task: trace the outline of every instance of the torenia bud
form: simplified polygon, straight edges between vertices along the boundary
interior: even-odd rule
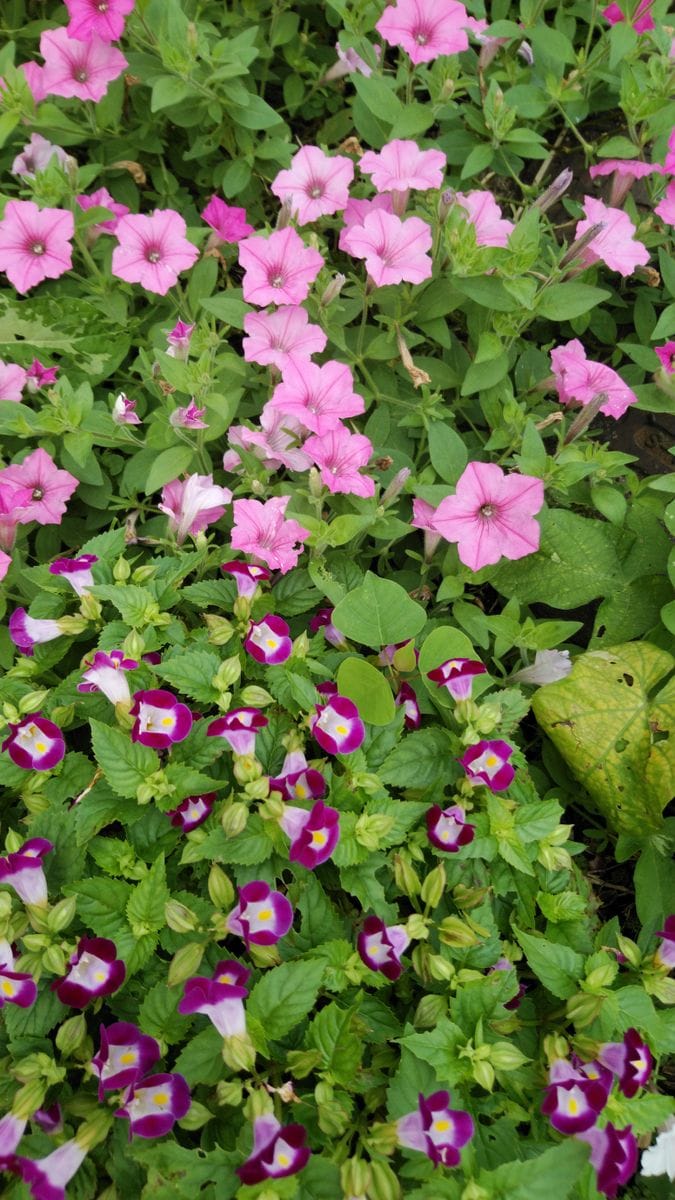
[[[560,1059],[565,1059],[568,1057],[570,1050],[569,1044],[565,1038],[558,1034],[551,1034],[545,1036],[543,1040],[543,1050],[546,1061],[549,1065]]]
[[[29,1119],[36,1110],[42,1107],[48,1086],[45,1080],[36,1078],[29,1081],[15,1093],[11,1111],[13,1115],[20,1119]]]
[[[199,925],[199,919],[196,914],[186,906],[173,898],[166,903],[165,910],[165,917],[166,923],[171,930],[178,933],[186,933],[191,932],[197,929]]]
[[[429,923],[427,919],[420,914],[414,913],[408,917],[405,927],[408,937],[412,940],[426,940],[429,936]]]
[[[446,982],[452,979],[456,973],[456,969],[452,963],[441,956],[441,955],[429,955],[428,963],[429,971],[432,979]]]
[[[223,661],[211,681],[211,685],[218,691],[225,691],[238,682],[241,674],[241,665],[238,655],[233,655]]]
[[[239,702],[242,706],[249,707],[262,708],[274,703],[274,699],[268,691],[261,687],[256,685],[250,685],[242,689],[239,698]]]
[[[509,1071],[516,1070],[530,1060],[525,1056],[521,1052],[513,1043],[503,1041],[492,1044],[490,1048],[490,1061],[497,1071]]]
[[[49,946],[42,956],[42,965],[49,971],[57,975],[63,975],[66,971],[66,959],[63,949],[58,945],[54,944]]]
[[[344,1197],[363,1196],[370,1182],[371,1176],[370,1165],[363,1160],[358,1158],[350,1158],[343,1163],[340,1170],[340,1180]]]
[[[266,800],[270,793],[269,784],[269,779],[265,776],[244,785],[243,790],[244,795],[254,800]]]
[[[429,961],[432,956],[427,943],[421,942],[414,947],[411,955],[411,959],[414,971],[422,981],[426,983],[430,981],[431,975],[429,965]]]
[[[413,1020],[414,1026],[419,1029],[433,1029],[441,1018],[447,1014],[447,1001],[443,995],[427,994],[419,1001]]]
[[[262,1088],[258,1088],[251,1091],[245,1102],[244,1109],[244,1115],[248,1121],[253,1122],[256,1118],[273,1114],[274,1108],[274,1103],[271,1095]]]
[[[86,592],[81,597],[79,612],[87,622],[95,622],[99,621],[102,615],[102,606],[100,601],[90,593]]]
[[[496,703],[486,702],[480,706],[479,713],[474,726],[481,735],[486,735],[492,733],[501,721],[501,706]]]
[[[599,1015],[604,1003],[604,997],[582,993],[578,993],[567,1000],[566,1008],[567,1017],[579,1028],[583,1028],[592,1023]]]
[[[76,1140],[83,1150],[89,1151],[108,1137],[113,1121],[113,1114],[110,1110],[99,1107],[88,1120],[79,1127],[76,1136]]]
[[[169,987],[174,987],[190,978],[199,968],[204,952],[204,946],[200,943],[189,943],[178,950],[174,955],[169,967],[167,979]]]
[[[222,909],[230,908],[234,900],[234,889],[230,880],[226,874],[217,864],[212,864],[208,879],[208,888],[210,899],[215,906]]]
[[[303,659],[307,657],[309,650],[309,638],[304,630],[292,643],[292,654],[295,659]]]
[[[280,957],[276,945],[262,946],[252,944],[249,951],[255,966],[263,969],[269,967],[278,965],[280,961]]]
[[[229,642],[234,632],[234,628],[231,622],[225,618],[216,614],[206,613],[204,619],[209,631],[208,641],[214,645],[224,645]]]
[[[259,761],[252,755],[243,755],[239,756],[235,755],[234,758],[233,773],[237,781],[241,784],[245,784],[258,779],[263,775],[263,768]]]
[[[286,805],[278,792],[273,792],[268,796],[264,805],[260,808],[259,812],[262,819],[279,821],[283,817]]]
[[[453,915],[444,919],[439,926],[439,938],[446,945],[461,948],[465,948],[479,944],[480,940],[476,933],[460,918]]]
[[[400,1200],[401,1190],[396,1174],[388,1164],[379,1161],[375,1161],[370,1164],[371,1178],[366,1194],[369,1200]]]
[[[618,964],[614,958],[610,961],[597,967],[591,971],[584,981],[583,985],[584,989],[590,992],[597,992],[610,986],[613,982],[618,972]]]
[[[113,568],[113,577],[116,582],[124,582],[129,579],[131,572],[131,566],[124,557],[119,557]]]
[[[642,958],[641,951],[635,942],[628,938],[622,935],[617,935],[618,948],[632,967],[639,968]]]
[[[250,617],[251,605],[251,598],[246,596],[237,596],[234,601],[233,606],[233,612],[238,621],[243,623],[247,623]]]
[[[75,710],[74,704],[55,706],[50,715],[51,719],[57,724],[62,727],[68,727],[72,722],[74,718]]]
[[[132,630],[127,636],[122,644],[122,649],[125,657],[131,658],[135,660],[140,660],[145,650],[145,641],[141,635],[137,630]]]
[[[132,581],[136,584],[141,585],[153,578],[156,573],[156,568],[150,564],[146,564],[134,569],[132,575]]]
[[[490,1200],[491,1193],[485,1190],[472,1180],[463,1191],[461,1195],[461,1200]]]
[[[469,888],[462,884],[457,884],[452,893],[454,901],[458,908],[467,911],[481,904],[489,892],[490,888]]]
[[[149,804],[153,798],[154,794],[154,789],[152,785],[145,783],[138,786],[136,796],[137,803],[142,806]]]
[[[71,896],[60,901],[50,910],[47,916],[46,922],[48,930],[53,933],[58,933],[66,929],[73,919],[75,915],[77,901],[75,896]]]
[[[86,1037],[87,1031],[85,1016],[81,1013],[68,1019],[62,1024],[56,1034],[56,1045],[64,1057],[68,1058],[74,1055]]]
[[[370,1131],[367,1137],[367,1142],[368,1146],[373,1152],[385,1155],[391,1155],[396,1149],[398,1142],[397,1127],[395,1122],[390,1123],[374,1123],[371,1127]]]
[[[19,711],[21,714],[34,713],[38,712],[42,707],[49,693],[48,689],[42,689],[25,694],[19,702]]]
[[[388,835],[394,821],[391,817],[384,814],[371,813],[369,814],[363,813],[357,820],[355,828],[355,837],[358,843],[371,852],[379,849],[381,839]]]
[[[239,1080],[221,1080],[216,1087],[216,1091],[217,1103],[222,1106],[237,1107],[241,1106],[243,1099],[243,1086]]]
[[[420,893],[421,884],[418,876],[414,869],[406,857],[397,853],[394,857],[394,876],[397,887],[406,895],[410,898]]]
[[[472,1061],[472,1073],[476,1082],[487,1091],[491,1091],[494,1085],[495,1079],[495,1072],[491,1064],[485,1060],[477,1060]]]
[[[241,802],[234,802],[224,809],[221,815],[221,825],[226,835],[230,837],[235,837],[245,829],[248,818],[248,808]]]
[[[422,885],[420,896],[423,903],[430,908],[436,908],[441,901],[445,891],[447,879],[445,867],[443,863],[439,863],[426,877]]]

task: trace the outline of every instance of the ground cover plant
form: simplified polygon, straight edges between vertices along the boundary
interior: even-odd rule
[[[6,0],[0,10],[0,454],[0,787],[0,1170],[7,1199],[157,1200],[521,1200],[667,1197],[675,1175],[675,955],[673,681],[675,476],[669,473],[675,391],[675,57],[667,3],[475,0],[231,0]]]

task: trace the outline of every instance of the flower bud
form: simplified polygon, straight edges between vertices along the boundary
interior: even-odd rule
[[[428,967],[432,980],[448,982],[457,973],[453,963],[439,955],[431,954],[428,960]]]
[[[559,266],[563,268],[568,266],[576,260],[605,227],[605,223],[601,221],[593,224],[578,238],[572,243],[563,256],[560,261]]]
[[[463,911],[467,911],[480,905],[491,890],[487,887],[481,888],[469,888],[462,884],[458,884],[453,889],[452,893],[455,904]]]
[[[60,946],[56,945],[52,945],[47,948],[42,957],[42,964],[45,969],[56,975],[64,975],[66,972],[66,958],[64,952]]]
[[[82,617],[88,622],[98,622],[102,616],[102,605],[99,599],[93,596],[91,593],[85,592],[81,598],[79,610]]]
[[[49,689],[44,689],[26,693],[19,701],[19,713],[24,714],[37,713],[42,707],[49,693]]]
[[[542,212],[545,212],[556,203],[566,193],[570,186],[574,177],[572,170],[565,168],[552,182],[546,189],[532,204]]]
[[[426,877],[422,885],[420,896],[423,903],[429,908],[436,908],[443,898],[445,891],[447,879],[445,867],[443,863],[439,863]]]
[[[75,916],[77,900],[76,896],[70,896],[58,902],[49,912],[47,916],[46,922],[48,930],[53,933],[59,933],[66,929]]]
[[[295,638],[292,644],[292,656],[296,659],[302,659],[306,658],[309,652],[309,639],[307,633],[303,631],[299,636]]]
[[[252,1122],[257,1118],[263,1116],[271,1115],[274,1110],[274,1103],[271,1095],[261,1087],[251,1090],[244,1104],[244,1114],[247,1121]]]
[[[339,295],[346,281],[346,276],[338,272],[326,287],[319,301],[320,307],[325,308],[329,306]]]
[[[122,644],[122,648],[124,655],[138,661],[140,660],[146,648],[145,641],[140,633],[136,630],[132,630],[127,636]]]
[[[51,713],[50,717],[55,723],[61,727],[68,727],[73,721],[75,713],[75,708],[74,704],[55,706]]]
[[[351,1119],[351,1113],[338,1101],[334,1100],[327,1103],[318,1105],[318,1122],[320,1130],[330,1137],[339,1137],[343,1135],[350,1125]]]
[[[241,692],[239,698],[239,702],[242,706],[249,707],[262,708],[274,703],[274,699],[270,693],[263,688],[257,685],[247,685]]]
[[[475,1059],[472,1064],[472,1075],[476,1082],[487,1091],[491,1092],[495,1081],[495,1072],[493,1067],[488,1061]]]
[[[566,1015],[578,1028],[583,1028],[592,1023],[600,1015],[604,1002],[604,997],[581,993],[577,993],[566,1001]]]
[[[458,917],[451,916],[444,919],[439,926],[439,938],[446,945],[461,948],[465,948],[479,944],[480,939],[468,925]]]
[[[428,946],[425,942],[421,942],[412,949],[411,959],[414,971],[422,981],[426,983],[430,981],[431,977],[429,966],[429,960],[432,957]]]
[[[165,917],[166,923],[171,930],[178,933],[186,933],[195,931],[199,926],[199,919],[196,914],[185,905],[174,899],[170,899],[165,906]]]
[[[81,1045],[87,1034],[86,1020],[83,1014],[79,1013],[75,1016],[66,1020],[57,1031],[55,1039],[57,1047],[65,1058],[72,1057]]]
[[[395,1150],[398,1144],[398,1140],[397,1127],[395,1122],[387,1123],[381,1123],[377,1122],[372,1125],[367,1137],[367,1146],[375,1153],[386,1155],[391,1155]]]
[[[363,1196],[370,1182],[371,1176],[370,1166],[362,1159],[354,1157],[346,1160],[342,1165],[340,1171],[340,1180],[344,1196],[348,1197],[355,1196]]]
[[[401,1188],[396,1175],[392,1168],[386,1163],[374,1160],[370,1165],[371,1178],[366,1193],[369,1200],[400,1200],[401,1194]]]
[[[252,755],[234,755],[233,773],[236,780],[241,784],[245,784],[258,779],[263,775],[263,768],[259,761]]]
[[[397,888],[410,898],[420,893],[421,884],[417,874],[407,858],[400,854],[395,854],[393,858],[394,868],[394,876]]]
[[[463,1191],[460,1200],[491,1200],[491,1194],[472,1180]]]
[[[628,938],[619,934],[617,938],[618,947],[620,951],[628,961],[632,967],[639,968],[642,958],[641,951],[635,942]]]
[[[480,706],[478,716],[475,722],[475,727],[481,735],[487,735],[493,732],[497,727],[501,720],[501,706],[497,703],[486,702]]]
[[[413,1020],[413,1025],[419,1029],[433,1029],[447,1012],[447,1002],[444,996],[430,993],[422,997],[417,1006]]]
[[[113,1112],[100,1106],[87,1121],[78,1127],[75,1139],[82,1149],[89,1151],[107,1138],[113,1123]]]
[[[265,946],[255,945],[250,946],[249,952],[255,966],[262,969],[278,965],[280,962],[280,956],[276,945]]]
[[[152,800],[154,796],[154,790],[153,786],[147,783],[143,783],[137,788],[136,797],[137,803],[142,806],[149,804]]]
[[[308,482],[309,494],[313,499],[318,500],[322,498],[323,492],[323,484],[321,480],[321,476],[319,470],[314,466],[308,471]]]
[[[278,792],[273,792],[267,798],[265,804],[260,807],[259,814],[263,820],[268,820],[279,821],[283,817],[286,805]],[[248,787],[254,785],[246,785]]]
[[[225,808],[221,815],[221,825],[226,835],[230,837],[235,837],[245,829],[248,819],[248,809],[245,804],[238,802],[234,802]]]
[[[185,1116],[178,1121],[179,1127],[189,1131],[195,1131],[201,1128],[209,1121],[213,1119],[214,1114],[205,1106],[197,1101],[192,1100],[190,1108]]]
[[[129,578],[131,574],[131,567],[127,560],[123,557],[117,558],[117,560],[113,568],[113,577],[116,582],[126,582]]]
[[[228,909],[233,905],[235,895],[233,886],[227,875],[215,862],[211,867],[208,879],[208,890],[211,901],[217,907],[223,909]]]
[[[316,1050],[293,1050],[288,1052],[287,1059],[287,1065],[289,1070],[294,1078],[299,1079],[304,1078],[311,1073],[320,1062],[322,1057],[320,1052]]]
[[[201,963],[205,946],[201,943],[189,943],[179,948],[174,955],[169,966],[167,981],[169,987],[173,987],[185,981],[197,972]]]
[[[544,1037],[542,1045],[544,1054],[546,1061],[549,1065],[558,1060],[567,1058],[570,1052],[569,1044],[563,1036],[558,1034],[549,1034]]]
[[[247,596],[242,596],[238,595],[235,599],[233,605],[233,612],[238,621],[247,625],[250,618],[251,606],[251,598]],[[258,587],[256,594],[261,590]]]
[[[243,1104],[243,1087],[240,1080],[232,1080],[222,1080],[217,1084],[216,1089],[217,1103],[222,1106],[239,1107]]]
[[[384,814],[370,813],[363,813],[357,820],[355,828],[355,837],[357,842],[368,850],[373,852],[379,849],[381,839],[387,836],[393,825],[393,818]]]
[[[224,645],[229,642],[234,632],[234,628],[231,622],[225,618],[216,614],[206,613],[203,619],[209,630],[209,634],[208,641],[213,645]]]
[[[413,913],[408,918],[405,926],[408,937],[412,940],[426,940],[429,936],[429,922],[422,914]]]
[[[238,682],[241,674],[241,665],[238,655],[233,655],[223,661],[211,681],[212,687],[218,691],[225,691]]]
[[[43,1079],[34,1078],[25,1083],[16,1093],[13,1100],[11,1110],[13,1115],[20,1119],[29,1119],[37,1109],[42,1108],[48,1085]]]
[[[615,959],[614,959],[592,970],[583,982],[583,989],[592,992],[598,992],[603,989],[611,986],[618,972],[618,965]]]
[[[491,1044],[489,1060],[497,1071],[509,1071],[516,1070],[530,1060],[524,1055],[521,1052],[513,1043],[504,1041]]]

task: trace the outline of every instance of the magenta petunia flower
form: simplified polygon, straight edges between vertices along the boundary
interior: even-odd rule
[[[608,397],[601,407],[600,412],[615,419],[621,418],[632,404],[637,403],[638,397],[624,382],[619,374],[607,365],[588,360],[582,343],[577,338],[551,351],[552,368],[560,401],[565,404],[575,401],[584,406],[592,402],[602,392]]]
[[[131,740],[156,749],[168,749],[175,743],[181,742],[188,736],[193,724],[192,714],[188,706],[178,701],[171,692],[161,689],[151,689],[134,692],[133,703],[129,711],[136,719],[131,734]]]
[[[99,1029],[100,1045],[98,1053],[91,1059],[91,1066],[99,1081],[98,1097],[100,1101],[105,1100],[105,1091],[117,1091],[131,1086],[151,1069],[161,1056],[159,1044],[154,1038],[141,1032],[134,1024],[127,1022],[115,1022],[107,1027],[102,1024]]]
[[[188,797],[175,809],[167,812],[173,826],[180,829],[182,833],[187,834],[205,822],[211,813],[216,799],[216,793],[212,792]]]
[[[432,61],[440,56],[455,54],[467,49],[469,44],[466,31],[467,13],[464,5],[454,0],[395,0],[394,4],[388,6],[374,27],[389,45],[401,47],[415,64]]]
[[[180,273],[192,267],[199,255],[198,248],[186,239],[186,223],[178,213],[171,209],[156,210],[151,215],[131,214],[121,217],[115,231],[118,243],[113,252],[111,268],[113,275],[130,283],[139,283],[148,291],[164,296],[176,282]]]
[[[321,799],[326,795],[327,785],[324,776],[317,770],[309,767],[303,752],[298,750],[287,753],[282,767],[281,776],[269,778],[270,790],[278,791],[287,802]]]
[[[271,614],[258,621],[250,623],[248,632],[243,644],[245,649],[256,661],[270,665],[277,665],[287,661],[292,651],[292,641],[288,624],[279,616]]]
[[[246,1031],[246,1021],[243,1000],[249,995],[246,985],[251,971],[234,960],[225,960],[218,963],[211,978],[197,976],[186,980],[183,996],[178,1005],[178,1011],[184,1014],[200,1013],[206,1015],[223,1038],[242,1036]]]
[[[320,435],[339,427],[342,420],[362,414],[365,410],[364,398],[355,392],[352,372],[346,364],[333,360],[320,365],[312,363],[291,361],[282,369],[282,380],[276,387],[265,408],[278,409],[300,421],[305,428],[313,433]]]
[[[468,193],[455,193],[455,199],[461,208],[466,211],[468,221],[474,227],[477,246],[507,247],[509,237],[515,227],[512,222],[502,217],[501,209],[489,190],[474,190]]]
[[[357,950],[364,964],[374,971],[382,974],[390,981],[397,981],[403,970],[401,956],[409,944],[410,939],[402,925],[386,926],[382,920],[374,915],[366,918],[357,939]]]
[[[474,1121],[466,1111],[450,1109],[450,1094],[444,1089],[426,1097],[420,1093],[418,1100],[418,1109],[400,1118],[396,1123],[398,1142],[404,1147],[421,1151],[436,1165],[440,1164],[447,1167],[457,1166],[460,1161],[460,1150],[474,1136]]]
[[[130,706],[131,698],[129,685],[124,673],[138,668],[138,661],[126,658],[121,650],[113,650],[108,653],[100,651],[96,651],[92,660],[84,660],[88,669],[83,673],[82,680],[77,686],[77,690],[82,693],[100,692],[113,704],[121,703]]]
[[[428,253],[432,244],[431,228],[426,222],[414,216],[403,220],[394,214],[375,209],[366,214],[362,225],[353,225],[345,234],[342,240],[344,249],[354,257],[364,259],[368,273],[378,287],[405,282],[418,284],[429,278],[432,272],[432,260]]]
[[[187,361],[189,354],[190,341],[196,325],[178,320],[175,326],[171,329],[167,335],[167,355],[181,361]]]
[[[94,207],[107,209],[112,215],[109,219],[104,219],[89,227],[89,231],[97,235],[102,234],[112,234],[116,233],[120,218],[130,213],[130,209],[125,205],[116,201],[105,187],[101,187],[91,194],[81,194],[76,196],[76,202],[84,212]]]
[[[307,311],[301,307],[292,305],[281,307],[271,313],[249,312],[244,319],[244,330],[246,334],[242,343],[245,361],[266,365],[274,365],[280,370],[284,369],[288,362],[301,360],[301,364],[314,354],[323,352],[327,342],[327,336],[320,326],[309,323]]]
[[[308,531],[292,518],[286,519],[285,513],[290,496],[273,497],[265,503],[255,500],[236,499],[233,504],[234,524],[231,535],[231,546],[263,561],[268,566],[285,574],[296,566],[303,549],[303,541],[310,536]]]
[[[659,359],[665,372],[670,375],[675,373],[675,341],[670,340],[660,347],[655,347],[655,352]]]
[[[281,827],[290,839],[289,861],[298,863],[311,870],[322,864],[330,858],[339,840],[340,832],[339,825],[340,815],[337,809],[325,805],[322,799],[318,799],[310,811],[291,805],[286,805],[280,820]]]
[[[253,1149],[251,1154],[242,1166],[235,1169],[243,1185],[253,1185],[269,1179],[281,1178],[297,1174],[308,1162],[311,1152],[305,1144],[306,1132],[305,1127],[297,1123],[283,1126],[272,1114],[255,1117],[253,1124]]]
[[[344,649],[348,646],[344,635],[336,628],[332,622],[332,615],[334,610],[331,608],[322,608],[310,619],[309,628],[312,633],[316,633],[321,629],[326,641],[330,644],[340,649]]]
[[[65,1200],[67,1185],[77,1172],[86,1156],[86,1150],[81,1147],[76,1139],[69,1139],[44,1158],[34,1160],[19,1156],[14,1157],[10,1166],[13,1173],[19,1175],[28,1186],[34,1200]]]
[[[631,14],[627,14],[619,3],[614,2],[602,10],[602,14],[611,26],[626,21],[631,24],[636,33],[640,34],[656,28],[650,12],[653,5],[653,0],[640,0]],[[632,6],[633,0],[629,0]]]
[[[255,232],[254,227],[248,224],[246,210],[243,208],[229,205],[214,194],[201,214],[202,219],[215,231],[221,241],[225,243],[237,243]]]
[[[630,1126],[618,1131],[610,1121],[602,1130],[596,1126],[577,1135],[579,1139],[586,1142],[591,1148],[590,1161],[596,1172],[596,1188],[611,1200],[614,1200],[619,1189],[624,1186],[633,1175],[637,1166],[637,1142]]]
[[[515,775],[515,770],[508,761],[514,748],[502,740],[481,741],[468,748],[459,762],[464,768],[468,778],[477,783],[482,783],[494,792],[505,790],[509,787]]]
[[[649,1047],[641,1038],[637,1030],[631,1027],[626,1032],[622,1043],[606,1043],[601,1046],[597,1055],[599,1062],[616,1076],[620,1091],[629,1099],[635,1096],[640,1089],[646,1085],[650,1077],[653,1065],[653,1060]]]
[[[665,222],[671,225],[675,225],[675,180],[668,184],[665,195],[655,207],[654,212]]]
[[[208,428],[208,423],[202,419],[206,412],[206,408],[198,408],[192,399],[189,404],[186,406],[176,408],[169,416],[169,424],[175,428],[183,428],[195,430],[204,429]]]
[[[243,426],[231,426],[228,432],[228,441],[232,449],[223,456],[223,469],[227,471],[240,470],[241,458],[234,447],[239,447],[255,455],[270,470],[276,470],[283,466],[294,471],[303,472],[310,468],[311,460],[300,446],[306,430],[295,415],[284,412],[281,408],[273,407],[269,403],[264,406],[260,415],[260,429],[256,430]]]
[[[47,904],[48,893],[42,860],[54,848],[51,842],[43,838],[32,838],[27,841],[16,851],[0,858],[0,883],[12,887],[24,904],[43,906]],[[10,729],[19,727],[10,725]]]
[[[106,938],[85,938],[80,939],[76,951],[70,956],[68,969],[64,977],[51,985],[61,1002],[69,1007],[83,1009],[91,1000],[116,992],[122,985],[126,976],[126,968],[124,962],[116,958],[117,951],[114,942]]]
[[[359,162],[359,168],[362,173],[370,175],[374,187],[380,192],[406,192],[410,190],[424,191],[441,188],[447,161],[445,154],[439,150],[422,150],[414,140],[396,139],[384,145],[380,151],[365,151]]]
[[[209,724],[206,734],[211,737],[222,737],[228,744],[235,755],[242,756],[252,756],[255,752],[255,744],[257,733],[269,724],[268,719],[257,709],[250,707],[244,707],[230,710],[225,716],[216,719]]]
[[[91,569],[94,563],[98,561],[98,556],[91,554],[86,554],[74,559],[58,559],[49,565],[49,571],[52,575],[61,576],[68,582],[78,596],[82,596],[94,585],[94,581]]]
[[[128,65],[127,60],[119,50],[95,35],[85,41],[78,40],[70,36],[64,26],[43,31],[40,40],[40,53],[45,61],[42,73],[42,85],[46,94],[99,102],[107,92],[109,84],[120,76]]]
[[[596,1124],[599,1115],[605,1108],[611,1086],[611,1075],[601,1067],[597,1071],[591,1070],[591,1077],[564,1059],[557,1059],[550,1065],[549,1080],[541,1110],[549,1119],[553,1127],[561,1133],[574,1134],[587,1130]]]
[[[470,462],[458,480],[454,496],[445,497],[439,505],[433,519],[435,528],[447,541],[457,542],[460,561],[474,571],[497,562],[502,557],[514,560],[535,552],[539,547],[541,529],[535,517],[544,503],[544,485],[540,479],[516,473],[506,474],[497,464]]]
[[[111,416],[114,423],[120,425],[126,424],[135,425],[140,425],[142,422],[134,410],[137,402],[128,398],[124,393],[120,393],[116,398],[113,405]]]
[[[118,41],[124,33],[125,17],[133,10],[135,0],[64,0],[70,18],[67,30],[70,37],[86,42],[95,36],[106,42]]]
[[[471,824],[466,822],[464,809],[458,805],[452,806],[442,810],[439,805],[433,805],[427,812],[426,816],[427,830],[429,841],[438,849],[448,852],[457,852],[463,846],[472,842],[475,834],[475,827]]]
[[[322,255],[316,250],[305,245],[296,230],[289,225],[266,236],[256,235],[239,242],[239,262],[245,273],[242,282],[244,300],[262,308],[270,304],[283,305],[300,305],[308,296],[310,288],[324,263]]]
[[[351,159],[343,156],[327,156],[318,146],[303,146],[293,157],[289,168],[279,172],[271,185],[271,192],[289,206],[292,214],[301,226],[312,222],[326,215],[331,215],[345,208],[349,197],[349,188],[354,176],[354,165]]]
[[[65,742],[60,728],[53,722],[37,714],[29,714],[16,724],[8,723],[10,733],[3,743],[1,748],[7,751],[11,760],[19,767],[29,770],[50,770],[63,760],[65,753]]]
[[[453,698],[458,701],[468,699],[471,695],[474,677],[481,674],[486,673],[486,667],[480,661],[463,658],[448,659],[437,668],[427,673],[427,677],[437,683],[439,687],[445,687]]]
[[[5,206],[4,215],[0,223],[0,270],[4,271],[16,290],[23,294],[46,279],[56,279],[69,270],[72,264],[72,245],[70,240],[74,235],[74,218],[70,211],[54,208],[39,209],[33,201],[11,200]]]
[[[182,544],[188,534],[195,535],[224,516],[226,507],[233,497],[230,490],[214,484],[212,475],[203,475],[192,474],[181,480],[175,480],[164,486],[159,510],[169,516],[169,529],[175,536],[178,544]]]
[[[623,210],[609,207],[600,200],[585,196],[583,203],[585,217],[576,224],[575,238],[578,239],[595,224],[602,223],[603,227],[581,253],[580,258],[584,265],[588,266],[600,261],[625,277],[630,276],[638,265],[647,265],[650,256],[646,246],[635,237],[635,227],[629,216]]]
[[[171,1131],[176,1121],[182,1119],[190,1109],[191,1097],[187,1082],[182,1075],[165,1073],[151,1076],[132,1084],[130,1091],[126,1094],[122,1107],[115,1111],[115,1116],[128,1118],[130,1122],[130,1135],[148,1138],[160,1137]]]
[[[656,936],[662,938],[662,943],[658,948],[655,956],[658,964],[670,970],[675,966],[675,915],[671,915],[666,918],[664,929],[657,931]]]
[[[48,367],[41,363],[39,359],[34,359],[32,363],[26,372],[26,388],[29,393],[34,394],[42,388],[54,383],[58,374],[59,368],[55,366]]]
[[[255,595],[261,583],[269,580],[271,572],[263,567],[243,562],[233,561],[221,564],[221,571],[232,576],[235,582],[238,596],[243,596],[250,599]]]
[[[415,730],[420,728],[422,723],[422,716],[416,693],[412,686],[405,681],[400,684],[399,689],[395,697],[395,703],[396,707],[401,707],[404,711],[404,725],[407,730]]]
[[[0,358],[0,400],[20,402],[22,398],[23,389],[26,383],[27,371],[18,364],[6,363]]]
[[[46,139],[38,133],[33,133],[21,152],[14,160],[10,169],[12,174],[24,178],[33,179],[37,173],[46,169],[54,157],[61,166],[66,165],[69,156],[65,150]]]
[[[369,439],[361,434],[352,434],[342,424],[319,435],[311,435],[304,444],[304,451],[320,469],[321,480],[331,493],[344,493],[366,497],[373,497],[375,490],[374,480],[368,476],[361,474],[361,468],[366,467],[373,452],[373,446]]]
[[[59,524],[66,511],[67,502],[79,485],[79,481],[67,471],[58,469],[50,455],[41,448],[37,448],[24,458],[20,463],[12,464],[0,471],[0,487],[7,485],[22,489],[29,489],[31,496],[30,503],[21,509],[17,523],[24,524],[35,521],[42,525],[49,524]]]
[[[15,959],[11,945],[4,939],[0,939],[0,1010],[7,1003],[14,1004],[22,1008],[30,1008],[37,998],[38,991],[36,983],[29,973],[19,972],[14,971]],[[2,1164],[3,1154],[2,1141],[0,1136],[0,1170],[4,1169]]]
[[[330,694],[324,705],[317,705],[316,710],[310,721],[310,729],[318,744],[329,754],[349,754],[360,748],[365,738],[365,729],[356,704],[349,699],[338,694]]]
[[[0,546],[7,550],[11,550],[14,546],[16,535],[16,527],[22,515],[32,502],[32,491],[25,487],[20,487],[4,480],[0,471]]]
[[[293,911],[289,901],[282,893],[272,890],[267,883],[260,881],[253,881],[238,889],[238,903],[229,915],[226,923],[228,931],[243,938],[247,946],[252,945],[268,946],[275,944],[290,931],[293,920]]]

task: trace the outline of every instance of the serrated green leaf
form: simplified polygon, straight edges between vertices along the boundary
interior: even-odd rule
[[[95,758],[104,773],[109,784],[118,795],[130,798],[135,798],[138,788],[159,766],[158,756],[150,748],[136,742],[131,742],[129,735],[120,730],[93,719],[90,722],[92,733],[92,744]]]
[[[313,1008],[321,982],[324,968],[320,961],[285,962],[266,972],[252,990],[247,1003],[247,1013],[262,1023],[267,1039],[275,1040],[285,1037]]]
[[[135,936],[139,938],[149,933],[158,931],[165,926],[165,906],[170,896],[166,881],[164,856],[160,855],[146,875],[134,888],[126,906],[126,915]]]
[[[580,980],[584,977],[584,957],[567,946],[552,942],[542,937],[536,937],[514,927],[516,939],[525,953],[529,965],[544,986],[555,996],[561,999],[567,999],[577,992]]]
[[[166,658],[155,668],[158,675],[181,693],[200,703],[214,704],[219,694],[212,686],[210,682],[220,666],[220,660],[214,652],[193,647],[186,651]]]

